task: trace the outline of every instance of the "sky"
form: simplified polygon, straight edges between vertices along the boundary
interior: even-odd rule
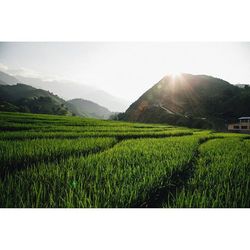
[[[184,73],[211,75],[226,80],[233,84],[250,84],[250,43],[208,42],[209,43],[201,42],[2,42],[0,45],[0,71],[4,71],[13,75],[19,75],[42,78],[48,80],[69,80],[99,88],[108,92],[113,95],[124,99],[131,102],[135,100],[167,74],[183,72]]]

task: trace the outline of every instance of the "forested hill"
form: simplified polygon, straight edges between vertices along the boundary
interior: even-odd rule
[[[13,111],[34,113],[56,114],[61,115],[72,114],[65,105],[66,103],[64,100],[53,94],[48,91],[43,90],[34,88],[28,85],[17,83],[19,84],[13,85],[0,85],[0,111]]]
[[[75,99],[67,101],[50,92],[41,89],[37,89],[28,85],[19,83],[14,85],[0,85],[0,111],[9,111],[22,112],[47,114],[62,115],[73,115],[101,119],[108,119],[112,113],[108,109],[97,104],[91,101],[80,99]]]
[[[247,86],[240,88],[220,79],[205,75],[200,75],[182,74],[178,76],[166,76],[146,92],[136,101],[129,107],[125,113],[125,120],[131,121],[157,123],[166,123],[185,126],[203,128],[208,128],[223,129],[227,123],[232,121],[241,116],[250,116],[250,88]]]

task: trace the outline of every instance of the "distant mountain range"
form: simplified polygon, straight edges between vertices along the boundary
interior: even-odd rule
[[[121,112],[126,110],[130,103],[122,99],[115,97],[108,93],[102,90],[94,88],[88,85],[80,84],[71,81],[67,81],[61,80],[62,81],[52,80],[45,80],[38,78],[25,77],[17,75],[15,77],[9,76],[9,77],[18,79],[17,80],[21,83],[27,84],[33,87],[43,89],[54,93],[66,100],[70,100],[75,98],[79,98],[87,100],[91,100],[91,101],[108,108],[110,110],[116,112]],[[6,81],[6,84],[12,85],[18,83],[12,79],[10,81]],[[1,80],[1,74],[0,77]]]
[[[156,123],[166,123],[185,126],[203,128],[225,129],[225,124],[241,116],[250,116],[250,87],[246,86],[244,88],[240,88],[220,79],[204,75],[199,75],[183,74],[175,77],[171,76],[167,76],[162,79],[145,93],[127,109],[123,118],[128,121]]]
[[[88,100],[80,99],[74,99],[67,101],[52,93],[48,91],[42,89],[38,89],[29,85],[25,84],[18,83],[19,80],[5,73],[0,72],[0,111],[13,111],[18,112],[41,113],[47,114],[66,115],[74,115],[93,118],[104,119],[108,119],[113,113],[106,108],[101,106],[98,104]]]

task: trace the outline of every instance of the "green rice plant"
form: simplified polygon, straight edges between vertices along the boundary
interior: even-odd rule
[[[0,112],[0,207],[152,207],[250,207],[249,182],[250,150],[250,135],[227,133],[218,133],[214,131],[194,129],[158,124],[147,124],[123,122],[74,117]]]
[[[222,208],[235,207],[250,207],[250,140],[243,140],[234,136],[234,138],[217,139],[211,140],[200,146],[200,153],[196,163],[196,167],[194,175],[190,180],[188,184],[177,196],[173,207],[218,207]]]
[[[0,141],[0,175],[2,176],[11,171],[20,169],[31,164],[42,162],[40,161],[48,162],[52,160],[61,160],[67,158],[71,155],[79,156],[86,155],[90,153],[95,153],[113,146],[117,141],[113,138],[84,138],[80,139],[71,140],[65,139],[35,139],[23,141]]]
[[[55,126],[55,128],[59,126],[69,126],[77,128],[78,127],[89,127],[93,128],[97,127],[110,128],[110,129],[114,128],[121,128],[148,129],[156,129],[156,128],[160,129],[171,128],[171,127],[181,129],[185,129],[187,128],[160,124],[152,124],[134,123],[118,121],[104,120],[100,120],[91,118],[73,117],[64,116],[48,115],[36,114],[20,113],[0,112],[0,128],[3,123],[12,125],[15,124],[25,126],[29,126],[33,124],[34,128],[39,126],[48,127]],[[11,128],[11,126],[8,127]]]
[[[211,134],[216,137],[234,138],[249,139],[250,139],[250,134],[238,133],[227,133],[219,132],[215,132]]]
[[[25,140],[29,139],[50,138],[61,138],[68,139],[88,137],[115,137],[120,140],[124,139],[143,138],[157,138],[173,136],[190,135],[194,134],[191,130],[170,129],[172,130],[160,131],[137,131],[139,132],[131,131],[103,131],[97,132],[99,131],[73,132],[70,131],[66,132],[44,132],[26,131],[0,132],[0,140]]]
[[[123,141],[112,148],[101,153],[82,158],[71,157],[71,158],[58,163],[48,164],[44,164],[13,173],[2,180],[0,187],[1,196],[0,201],[0,207],[135,207],[144,204],[156,193],[159,188],[164,187],[170,188],[172,184],[172,178],[175,172],[183,171],[188,165],[194,156],[199,144],[199,139],[186,136],[180,137],[161,139],[138,139]]]

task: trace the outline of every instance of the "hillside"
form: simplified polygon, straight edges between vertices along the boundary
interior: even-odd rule
[[[226,123],[236,119],[241,116],[249,115],[250,111],[250,107],[249,103],[250,97],[250,88],[239,88],[223,80],[209,76],[203,75],[183,74],[175,77],[171,76],[166,76],[162,79],[150,89],[143,94],[140,98],[129,107],[125,113],[125,120],[131,121],[157,123],[166,123],[185,126],[203,128],[207,128],[224,129]]]
[[[33,113],[55,114],[62,115],[72,114],[65,105],[65,101],[57,96],[47,91],[41,89],[37,89],[32,87],[28,85],[17,83],[19,84],[13,85],[0,85],[0,111],[13,111]]]
[[[80,99],[72,99],[74,100],[67,101],[67,107],[70,109],[78,116],[88,117],[102,119],[107,119],[111,116],[112,112],[111,112],[106,108],[99,105],[98,104],[88,100]]]
[[[108,109],[88,100],[79,99],[75,99],[67,101],[48,91],[41,89],[37,89],[31,86],[24,84],[19,83],[15,85],[0,85],[0,111],[22,112],[33,113],[39,113],[61,115],[73,115],[92,118],[103,119],[108,119],[112,113]]]

